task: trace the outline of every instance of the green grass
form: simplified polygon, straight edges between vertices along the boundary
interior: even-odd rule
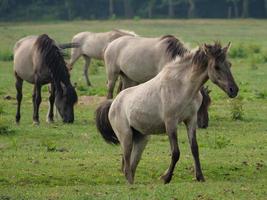
[[[97,98],[92,98],[88,104],[79,103],[75,109],[75,123],[71,125],[66,125],[58,121],[53,124],[46,124],[45,119],[47,108],[48,91],[44,86],[42,95],[43,99],[40,110],[41,125],[37,127],[32,125],[32,106],[31,99],[32,85],[24,83],[23,91],[22,114],[21,124],[17,126],[14,121],[16,108],[14,80],[11,61],[0,61],[0,199],[15,199],[24,200],[29,199],[74,200],[97,199],[180,199],[201,200],[230,199],[266,199],[267,193],[267,165],[266,161],[267,149],[267,103],[266,99],[267,73],[267,61],[258,57],[266,58],[267,46],[266,34],[267,26],[266,20],[135,20],[133,21],[86,21],[43,23],[0,23],[0,52],[12,52],[13,45],[21,37],[32,34],[47,33],[60,42],[69,42],[75,33],[86,30],[95,31],[105,31],[115,28],[122,28],[136,31],[139,35],[152,36],[159,36],[165,34],[173,34],[180,38],[193,47],[202,42],[208,43],[219,39],[225,44],[232,40],[232,46],[239,54],[241,44],[244,48],[245,56],[231,56],[232,68],[233,73],[239,85],[242,102],[236,104],[231,100],[217,87],[210,83],[212,103],[210,110],[210,127],[205,130],[198,130],[198,141],[200,148],[200,157],[206,182],[201,184],[194,180],[193,167],[193,161],[190,151],[184,126],[179,124],[179,143],[181,151],[181,157],[175,171],[171,184],[165,185],[159,180],[159,176],[166,170],[170,161],[169,142],[166,136],[153,136],[150,141],[145,151],[138,167],[134,186],[128,185],[120,171],[121,151],[119,147],[106,144],[96,130],[94,120],[94,111],[99,102]],[[106,92],[106,81],[105,70],[100,61],[94,61],[90,76],[93,87],[88,89],[82,75],[83,62],[82,59],[76,63],[72,72],[72,81],[76,83],[79,96],[86,95],[93,95],[104,96]],[[232,120],[233,111],[239,115],[242,109],[242,120]],[[3,100],[6,95],[12,96],[11,100]]]

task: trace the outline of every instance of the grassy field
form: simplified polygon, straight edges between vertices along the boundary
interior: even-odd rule
[[[37,23],[0,23],[0,200],[27,199],[71,200],[100,199],[180,199],[200,200],[231,199],[266,199],[267,195],[267,146],[267,42],[266,38],[267,20],[236,20],[232,21],[224,20],[142,20],[138,21],[88,21]],[[94,61],[91,69],[93,88],[87,88],[82,75],[82,59],[77,62],[72,73],[72,81],[77,83],[77,90],[80,100],[76,107],[76,119],[74,125],[66,125],[58,121],[49,125],[45,121],[48,94],[47,87],[43,87],[42,100],[40,115],[41,125],[37,126],[32,126],[32,106],[31,99],[32,85],[24,83],[24,95],[22,103],[22,117],[20,126],[14,124],[16,106],[14,81],[12,67],[11,54],[14,43],[25,35],[47,33],[60,42],[69,42],[75,33],[86,30],[95,31],[107,31],[113,28],[119,28],[133,30],[140,35],[149,36],[158,36],[166,34],[172,34],[180,38],[192,47],[204,42],[209,43],[220,39],[224,44],[231,40],[233,44],[230,54],[233,65],[232,71],[240,87],[239,97],[235,100],[231,100],[220,90],[209,82],[213,102],[210,108],[210,127],[205,130],[198,130],[198,141],[200,148],[200,157],[206,182],[201,184],[194,180],[193,161],[190,151],[184,126],[179,124],[178,132],[181,155],[171,183],[165,186],[158,178],[167,168],[170,161],[169,142],[166,136],[153,136],[148,144],[138,168],[134,185],[128,185],[120,171],[121,151],[119,147],[106,144],[96,130],[94,120],[94,110],[106,93],[104,68],[101,62]],[[4,99],[8,94],[12,100]],[[90,95],[94,97],[84,97]]]

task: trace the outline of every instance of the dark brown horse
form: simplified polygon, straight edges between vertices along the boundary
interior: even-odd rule
[[[45,84],[51,83],[51,91],[49,99],[50,105],[49,111],[47,117],[47,121],[49,122],[53,121],[53,105],[55,104],[64,122],[71,123],[74,121],[74,105],[77,101],[77,95],[75,90],[70,81],[70,77],[62,53],[62,49],[48,35],[44,34],[39,36],[30,36],[23,38],[16,43],[14,49],[14,71],[16,80],[17,98],[17,107],[16,122],[19,123],[21,115],[20,114],[20,109],[22,97],[22,90],[23,80],[24,80],[34,85],[32,100],[33,102],[33,120],[35,124],[39,124],[39,108],[41,101],[41,87]],[[63,48],[72,47],[72,45],[62,45]]]

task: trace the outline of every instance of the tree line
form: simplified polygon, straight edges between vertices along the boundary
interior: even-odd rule
[[[64,20],[87,19],[93,19],[140,18],[267,18],[267,0],[0,0],[0,20],[5,21],[43,20]]]

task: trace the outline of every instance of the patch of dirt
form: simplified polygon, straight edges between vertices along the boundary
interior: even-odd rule
[[[106,97],[94,96],[79,96],[78,99],[79,100],[78,103],[80,105],[98,105],[102,102],[106,100]]]

